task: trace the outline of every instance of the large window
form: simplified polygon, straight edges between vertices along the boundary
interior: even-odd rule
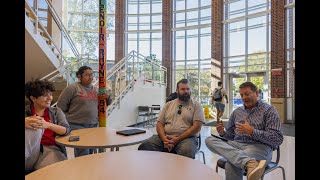
[[[287,120],[295,121],[295,106],[294,108],[295,100],[295,90],[294,92],[295,86],[295,0],[287,0],[285,5],[286,11],[286,46],[287,68],[286,66],[287,72],[287,96],[286,94],[287,100]]]
[[[203,104],[209,104],[210,89],[211,85],[210,81],[211,69],[210,63],[211,53],[211,0],[173,0],[173,59],[172,63],[173,71],[172,87],[176,87],[176,83],[183,78],[187,78],[189,80],[193,98]]]
[[[268,71],[269,58],[270,54],[270,17],[269,13],[270,5],[270,1],[266,0],[231,0],[226,4],[224,4],[225,14],[224,25],[225,45],[224,43],[225,52],[224,56],[225,68],[224,72],[229,73],[246,73],[255,72]]]
[[[143,55],[147,57],[153,54],[153,57],[159,60],[163,59],[162,58],[162,37],[161,33],[162,25],[162,0],[127,0],[126,21],[126,53],[128,53],[133,50],[134,50]]]
[[[92,65],[94,69],[98,69],[98,51],[99,47],[98,40],[98,31],[99,23],[98,25],[99,17],[99,0],[69,0],[64,4],[67,8],[67,18],[64,23],[67,29],[70,33],[71,37],[75,44],[80,54],[87,54],[94,62]],[[107,27],[107,68],[110,68],[114,64],[115,56],[114,41],[115,37],[114,33],[115,23],[115,0],[108,0],[107,3],[107,16],[106,14],[107,20],[106,19]]]

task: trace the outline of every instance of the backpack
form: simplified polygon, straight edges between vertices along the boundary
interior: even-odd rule
[[[166,98],[166,103],[177,98],[178,98],[178,96],[176,92],[172,93]]]
[[[221,102],[222,98],[221,92],[222,88],[218,89],[219,88],[215,88],[215,92],[213,94],[213,100],[219,102]]]

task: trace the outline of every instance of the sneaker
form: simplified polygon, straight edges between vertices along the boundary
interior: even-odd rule
[[[259,161],[255,160],[252,160],[248,161],[246,165],[247,173],[247,180],[259,180],[264,173],[266,165],[266,160],[261,160]]]

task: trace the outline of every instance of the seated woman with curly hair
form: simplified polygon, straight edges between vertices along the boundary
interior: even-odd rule
[[[64,146],[57,145],[54,140],[56,135],[68,135],[70,132],[70,128],[64,114],[60,108],[50,107],[52,99],[53,99],[52,92],[55,91],[53,84],[51,82],[40,80],[33,81],[28,81],[25,85],[25,94],[28,99],[32,104],[25,106],[25,172],[28,173],[54,163],[67,159],[67,155],[66,150]]]

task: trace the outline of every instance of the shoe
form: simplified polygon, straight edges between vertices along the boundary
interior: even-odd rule
[[[266,165],[266,160],[258,160],[260,161],[255,160],[252,160],[248,161],[246,165],[247,173],[247,180],[259,180],[264,173]]]

